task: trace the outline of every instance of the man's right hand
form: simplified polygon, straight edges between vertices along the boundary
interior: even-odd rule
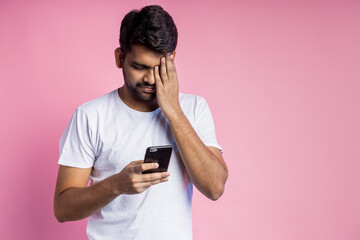
[[[115,194],[137,194],[143,192],[151,186],[159,183],[168,181],[169,174],[168,172],[152,173],[146,174],[142,174],[142,172],[147,170],[159,168],[157,163],[143,163],[143,159],[139,161],[134,161],[128,164],[122,171],[117,174],[113,175],[113,186]]]
[[[134,161],[129,164],[120,172],[92,185],[87,187],[92,168],[85,168],[87,169],[64,166],[60,165],[59,169],[57,182],[54,197],[54,213],[59,222],[79,220],[87,217],[107,205],[114,199],[121,194],[137,194],[143,192],[151,186],[159,183],[168,181],[169,172],[145,174],[141,174],[141,172],[151,169],[156,169],[158,166],[153,163],[143,163],[143,161]]]

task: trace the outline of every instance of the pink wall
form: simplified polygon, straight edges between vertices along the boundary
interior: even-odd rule
[[[193,213],[195,239],[297,240],[328,239],[360,239],[360,96],[360,1],[354,1],[234,1],[81,1],[0,1],[0,104],[1,110],[0,139],[1,153],[0,186],[1,194],[0,239],[85,239],[86,221],[59,224],[53,215],[52,202],[57,172],[58,140],[76,107],[82,103],[115,89],[122,84],[122,73],[115,67],[113,51],[118,45],[118,33],[121,19],[128,10],[153,3],[160,4],[173,15],[180,33],[176,59],[181,91],[201,95],[207,99],[214,115],[218,139],[224,150],[224,156],[230,170],[226,191],[220,201],[211,202],[195,191]]]

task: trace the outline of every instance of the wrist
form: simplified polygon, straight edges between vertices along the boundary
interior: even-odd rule
[[[169,110],[165,112],[164,110],[164,115],[165,115],[169,123],[170,122],[175,121],[180,119],[185,116],[180,106],[180,104],[178,107],[172,108]]]
[[[119,186],[117,178],[117,174],[110,176],[108,179],[110,190],[111,194],[115,196],[116,197],[120,195],[121,193],[122,195],[122,192],[120,188],[119,190]]]
[[[176,127],[178,127],[185,124],[183,123],[187,121],[187,117],[185,115],[182,111],[178,111],[180,112],[175,112],[167,117],[168,122],[171,128]]]

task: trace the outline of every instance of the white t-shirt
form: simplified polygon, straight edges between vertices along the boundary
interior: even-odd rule
[[[146,148],[150,146],[173,145],[173,151],[168,170],[170,174],[169,181],[152,186],[141,194],[128,195],[124,194],[119,196],[103,208],[96,212],[88,218],[87,234],[90,239],[119,239],[123,240],[134,239],[184,240],[192,239],[192,221],[191,214],[193,185],[189,178],[177,148],[169,125],[164,115],[159,108],[151,112],[140,112],[129,107],[120,99],[117,88],[107,94],[83,104],[77,108],[72,118],[60,139],[60,157],[58,163],[62,165],[81,168],[88,168],[93,167],[90,178],[91,182],[95,183],[121,171],[130,162],[144,159]],[[212,115],[206,102],[202,97],[179,93],[179,99],[182,110],[200,138],[206,145],[221,148],[217,142]]]

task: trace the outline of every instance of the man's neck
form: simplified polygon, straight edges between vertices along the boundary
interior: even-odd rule
[[[122,86],[122,87],[118,89],[118,94],[122,101],[129,107],[135,110],[143,112],[150,112],[156,110],[159,106],[157,102],[156,98],[153,100],[148,102],[139,100],[135,97],[127,90],[125,85]]]

